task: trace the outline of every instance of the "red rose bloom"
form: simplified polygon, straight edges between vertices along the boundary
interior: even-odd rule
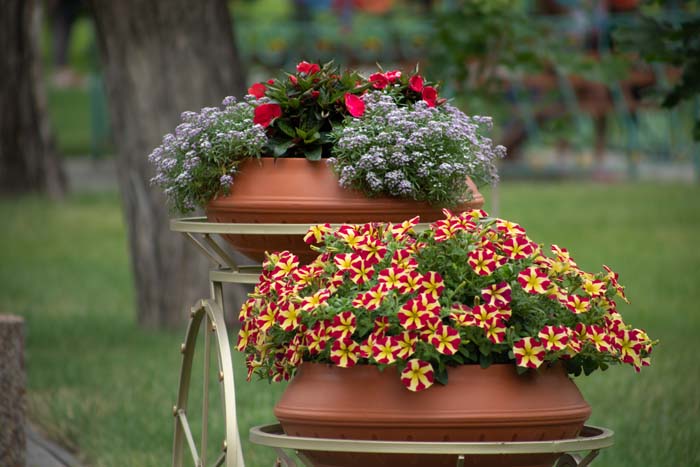
[[[413,75],[409,80],[409,87],[416,92],[421,93],[423,89],[424,86],[423,79],[420,75]]]
[[[303,61],[298,64],[296,68],[298,73],[305,73],[309,75],[316,73],[320,71],[320,66],[317,64],[312,64],[305,61]]]
[[[271,85],[274,84],[275,80],[274,82],[274,79],[268,79],[267,82],[267,84]]]
[[[275,119],[282,115],[281,107],[277,104],[273,103],[269,103],[267,104],[263,104],[255,108],[253,120],[254,124],[259,124],[264,127],[268,127],[272,122]]]
[[[388,78],[382,73],[375,73],[369,76],[369,80],[373,85],[374,89],[382,89],[386,88],[389,84]]]
[[[436,89],[431,86],[425,86],[422,91],[422,99],[427,103],[428,107],[435,107],[437,102],[437,97],[438,95]]]
[[[364,113],[365,109],[365,105],[361,98],[355,95],[350,93],[346,93],[344,97],[345,105],[348,111],[352,116],[357,118],[361,117]]]
[[[298,83],[298,79],[293,75],[289,75],[289,79],[292,84],[296,86]]]
[[[389,82],[392,83],[399,79],[400,78],[402,74],[400,70],[395,70],[387,72],[386,73],[385,75]]]
[[[262,83],[254,83],[248,90],[248,94],[255,96],[258,99],[264,96],[265,94],[266,88],[264,84]]]

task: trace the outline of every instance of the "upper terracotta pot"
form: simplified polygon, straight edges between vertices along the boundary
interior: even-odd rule
[[[536,441],[575,438],[592,411],[561,365],[518,376],[514,364],[497,364],[484,369],[477,365],[466,365],[449,369],[449,384],[438,385],[414,394],[403,386],[395,369],[389,368],[382,372],[374,365],[361,365],[346,369],[330,365],[304,362],[275,407],[275,414],[287,434],[298,436],[349,439],[433,441]],[[306,452],[317,466],[345,467],[360,465],[364,467],[389,466],[455,466],[455,456],[409,456]],[[550,467],[559,455],[539,454],[534,455],[484,456],[467,456],[465,465],[488,467]]]
[[[441,208],[422,202],[389,197],[369,198],[360,192],[339,187],[337,178],[324,160],[316,162],[295,158],[247,160],[240,165],[229,195],[213,199],[206,208],[207,218],[213,222],[240,223],[298,223],[303,224],[334,223],[398,222],[420,215],[422,222],[432,222],[442,217]],[[317,255],[308,248],[300,236],[263,235],[259,236],[226,235],[226,239],[240,252],[257,261],[263,261],[265,251],[289,250],[300,256],[303,261],[310,261]],[[466,179],[473,199],[452,209],[455,211],[483,207],[484,199],[471,180]]]

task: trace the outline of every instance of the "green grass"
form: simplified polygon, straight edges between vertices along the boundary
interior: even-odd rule
[[[58,441],[78,450],[85,461],[94,466],[161,466],[169,463],[172,440],[172,408],[176,395],[182,333],[154,332],[139,329],[134,321],[133,296],[124,228],[116,194],[75,196],[60,205],[36,198],[1,201],[0,211],[5,227],[0,234],[0,310],[25,316],[28,327],[27,344],[28,396],[30,416]],[[629,367],[618,367],[576,381],[594,410],[590,422],[616,430],[616,446],[602,452],[594,466],[700,466],[700,423],[700,403],[697,395],[700,378],[694,352],[700,325],[698,280],[700,276],[700,250],[696,244],[700,225],[700,187],[643,184],[615,185],[570,184],[504,184],[499,191],[502,216],[522,223],[535,240],[567,247],[582,267],[597,271],[604,262],[619,272],[633,305],[621,307],[626,320],[661,340],[653,356],[653,365],[636,375]],[[271,407],[283,388],[262,382],[247,385],[239,369],[237,391],[240,426],[244,435],[251,425],[272,422]],[[244,442],[248,466],[272,466],[272,453]],[[191,407],[198,408],[202,385],[197,379]],[[219,413],[214,439],[220,440],[221,418]],[[234,366],[242,369],[242,359],[236,354]]]

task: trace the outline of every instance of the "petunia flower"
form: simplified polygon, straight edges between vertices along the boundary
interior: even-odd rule
[[[607,353],[611,352],[613,344],[613,339],[611,338],[603,327],[595,325],[590,325],[586,327],[587,335],[588,340],[593,344],[598,352]]]
[[[331,361],[341,368],[348,368],[354,366],[359,359],[358,350],[359,352],[359,345],[350,338],[344,338],[346,339],[335,340],[332,345],[330,355]]]
[[[472,314],[474,321],[475,325],[483,329],[485,329],[492,320],[498,318],[497,309],[483,304],[476,304],[472,309]]]
[[[385,285],[387,291],[388,290],[397,288],[403,283],[404,277],[408,272],[398,267],[389,267],[379,272],[378,277],[378,282]]]
[[[439,311],[439,304],[434,300],[422,293],[420,296],[409,299],[406,303],[401,306],[397,313],[397,316],[402,327],[407,330],[422,329],[426,327],[430,318],[438,315]]]
[[[442,277],[439,273],[432,271],[427,271],[423,276],[420,285],[419,292],[424,293],[429,295],[433,298],[437,300],[440,296],[445,287],[444,282]]]
[[[402,278],[402,282],[398,285],[397,289],[400,294],[409,294],[419,290],[424,276],[415,270],[409,270]]]
[[[382,336],[375,339],[372,349],[372,356],[377,363],[382,364],[390,364],[395,362],[398,357],[400,347],[396,338],[392,336]]]
[[[431,338],[430,342],[439,353],[446,355],[452,355],[456,353],[461,342],[461,338],[458,331],[450,326],[439,323],[434,333]]]
[[[354,264],[349,271],[349,275],[351,280],[356,284],[361,285],[370,280],[376,271],[364,260],[360,260],[360,261]]]
[[[472,309],[466,305],[462,304],[453,304],[452,308],[451,308],[449,317],[458,327],[477,326],[477,324]]]
[[[417,341],[417,337],[413,333],[409,331],[405,331],[397,336],[397,344],[399,348],[397,354],[397,358],[405,360],[407,359],[415,353]]]
[[[427,389],[434,384],[434,371],[432,366],[430,363],[417,359],[412,359],[407,362],[406,368],[401,373],[401,382],[411,391],[416,392]]]
[[[494,251],[486,249],[478,249],[469,252],[467,262],[478,275],[485,276],[490,276],[497,268],[497,264]]]
[[[604,270],[607,272],[607,278],[611,285],[616,289],[617,295],[621,298],[627,303],[630,303],[626,296],[624,291],[624,287],[618,281],[619,275],[613,271],[607,266],[603,265]]]
[[[269,303],[261,312],[258,316],[256,320],[256,324],[261,332],[266,332],[276,321],[278,309],[277,310],[277,305],[273,303]]]
[[[300,308],[305,311],[312,312],[318,308],[326,304],[331,294],[329,290],[325,289],[320,289],[310,296],[306,297],[302,299]]]
[[[501,343],[505,341],[506,333],[506,327],[503,321],[499,316],[488,321],[483,328],[486,336],[492,343],[497,344]]]
[[[335,235],[339,238],[345,243],[352,248],[355,249],[357,248],[357,244],[362,240],[363,236],[358,233],[356,229],[352,226],[348,225],[344,225],[335,230]]]
[[[524,291],[533,294],[546,294],[551,282],[544,271],[535,267],[529,267],[519,273],[517,279]]]
[[[334,316],[329,332],[330,337],[337,339],[344,339],[349,338],[355,332],[356,326],[356,316],[350,311],[345,311]]]
[[[538,368],[544,361],[545,353],[545,349],[537,338],[530,337],[524,337],[513,344],[513,348],[512,349],[516,359],[516,365],[527,368]]]
[[[590,298],[574,294],[568,296],[566,306],[569,310],[576,314],[585,313],[589,311],[590,307]]]
[[[294,330],[300,325],[301,309],[295,304],[291,302],[285,302],[280,308],[276,320],[282,329],[287,332]]]
[[[510,304],[511,296],[511,287],[507,282],[503,281],[496,284],[493,284],[481,290],[481,294],[486,304],[492,307],[503,307]]]
[[[524,235],[509,236],[502,244],[501,247],[504,253],[511,259],[516,260],[528,258],[534,255],[537,251],[537,247]]]
[[[327,329],[330,323],[326,320],[319,320],[305,335],[307,349],[311,355],[315,355],[325,350],[327,342],[331,338],[328,336]]]
[[[525,237],[526,233],[524,228],[518,224],[507,220],[501,219],[497,219],[495,225],[497,230],[509,236],[516,237]]]
[[[555,352],[565,349],[569,340],[567,328],[563,326],[553,326],[549,325],[542,328],[538,335],[541,342],[546,350]]]
[[[417,265],[417,261],[416,260],[408,249],[397,249],[392,256],[391,266],[400,268],[406,270],[412,270],[416,269]]]
[[[305,243],[310,244],[321,244],[325,234],[332,230],[330,224],[326,223],[327,224],[321,224],[310,226],[307,232],[304,237]]]
[[[598,280],[585,280],[582,286],[583,290],[591,297],[598,297],[604,295],[606,291],[605,282]]]

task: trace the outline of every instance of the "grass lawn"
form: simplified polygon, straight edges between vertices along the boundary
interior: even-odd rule
[[[25,316],[27,323],[28,406],[31,417],[55,439],[78,451],[87,464],[95,466],[160,466],[169,464],[172,440],[172,408],[175,398],[183,330],[175,333],[144,331],[135,326],[131,281],[124,230],[117,194],[73,196],[64,203],[52,204],[38,198],[0,201],[0,213],[6,227],[0,232],[0,310]],[[619,272],[633,305],[620,308],[627,321],[662,341],[654,353],[653,366],[636,375],[631,368],[619,367],[577,381],[594,411],[590,423],[609,427],[617,432],[616,446],[603,452],[594,466],[700,466],[700,400],[697,396],[700,376],[694,352],[700,330],[700,294],[697,283],[700,278],[700,248],[696,245],[700,228],[700,187],[667,185],[503,184],[500,190],[501,216],[523,223],[534,240],[567,247],[584,270],[599,270],[603,262]],[[240,371],[236,372],[240,428],[245,434],[251,425],[273,422],[271,407],[283,388],[262,382],[246,384]],[[244,442],[244,452],[249,466],[272,466],[272,453]],[[241,357],[236,355],[234,365],[241,370]],[[198,393],[190,407],[197,407]]]

